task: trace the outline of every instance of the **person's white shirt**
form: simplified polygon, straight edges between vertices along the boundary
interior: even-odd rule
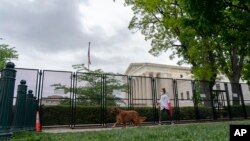
[[[170,101],[168,95],[165,93],[161,95],[159,102],[160,106],[160,110],[163,110],[165,107],[165,109],[169,109],[169,107],[168,103],[170,103]]]

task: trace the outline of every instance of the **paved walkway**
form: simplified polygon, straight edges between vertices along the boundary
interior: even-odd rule
[[[63,128],[59,128],[43,129],[42,132],[49,133],[59,133],[74,132],[81,132],[96,131],[101,131],[114,130],[118,130],[124,128],[122,127],[117,127],[113,128],[109,127],[110,128],[87,128],[77,129]],[[143,126],[146,127],[159,127],[159,125],[151,125],[149,126]],[[128,128],[139,128],[137,127],[125,127]],[[161,125],[164,126],[168,126],[166,125]]]
[[[42,130],[42,132],[49,133],[58,133],[75,132],[81,132],[98,131],[102,131],[113,130],[117,130],[122,129],[122,127],[118,127],[112,128],[111,127],[105,128],[102,127],[98,128],[88,128],[84,127],[86,128],[79,128],[75,129],[67,128],[46,128]],[[189,123],[183,123],[173,124],[175,125],[179,125],[196,124],[212,124],[216,122],[197,122],[195,123],[191,122]],[[151,127],[168,126],[174,126],[169,124],[160,125],[152,124],[150,125],[145,125],[142,127]],[[125,128],[137,128],[139,127],[128,126]],[[231,121],[220,121],[223,122],[227,123],[228,122],[233,122]],[[236,121],[238,120],[234,121],[234,122],[238,122]]]
[[[58,133],[73,132],[81,132],[94,131],[113,130],[122,129],[119,127],[117,128],[99,128],[85,129],[76,129],[64,128],[50,129],[45,129],[41,132],[50,133]]]

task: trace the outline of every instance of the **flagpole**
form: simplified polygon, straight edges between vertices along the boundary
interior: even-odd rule
[[[88,51],[88,70],[89,72],[90,59],[90,46],[91,42],[89,42]]]

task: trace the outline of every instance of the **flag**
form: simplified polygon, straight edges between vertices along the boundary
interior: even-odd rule
[[[89,41],[88,54],[88,64],[91,64],[90,55],[90,43]]]

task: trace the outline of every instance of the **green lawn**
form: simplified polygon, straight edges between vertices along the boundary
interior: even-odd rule
[[[189,124],[177,125],[179,124],[171,125],[165,125],[154,127],[144,127],[130,128],[118,129],[103,131],[98,131],[71,133],[39,133],[31,132],[15,133],[11,139],[11,141],[229,141],[229,124],[250,124],[250,120],[244,120],[242,121],[218,122],[209,123]]]

